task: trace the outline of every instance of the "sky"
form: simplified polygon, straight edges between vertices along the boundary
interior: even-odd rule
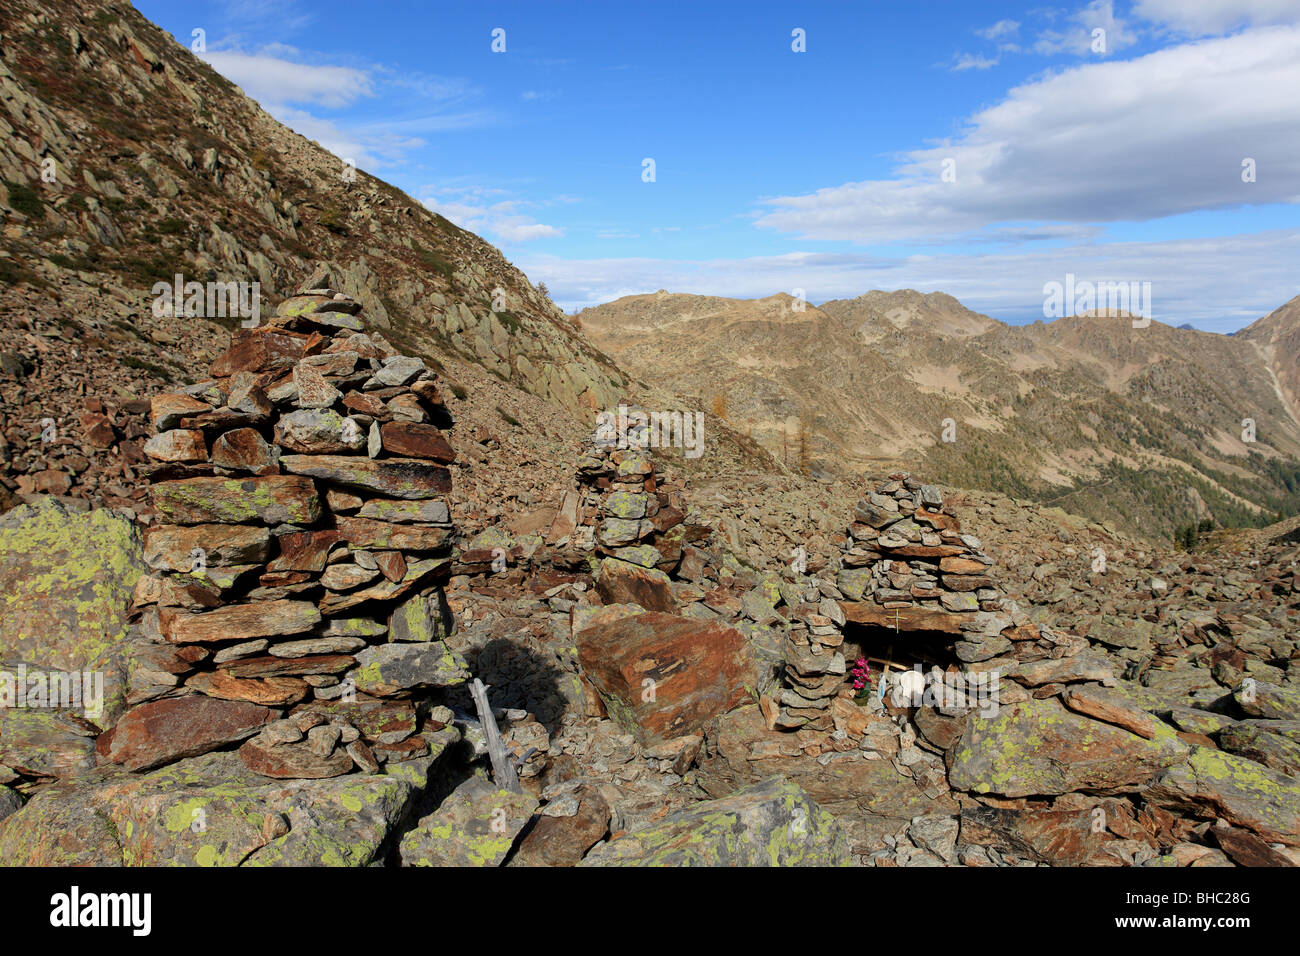
[[[787,292],[816,304],[881,288],[951,293],[969,307],[1014,324],[1042,319],[1050,282],[1149,282],[1152,318],[1216,332],[1234,332],[1300,292],[1300,0],[1093,0],[1081,3],[905,2],[679,2],[324,0],[136,0],[136,8],[192,49],[201,36],[200,56],[285,124],[491,242],[567,311],[657,289],[748,298]]]

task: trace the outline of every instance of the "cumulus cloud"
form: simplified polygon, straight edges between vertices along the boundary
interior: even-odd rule
[[[1300,132],[1294,90],[1300,89],[1300,27],[1270,27],[1169,48],[1131,60],[1086,64],[1038,78],[1010,90],[1004,100],[970,117],[964,132],[952,145],[911,150],[890,179],[852,182],[806,194],[768,198],[755,223],[808,238],[870,242],[956,236],[1007,223],[1089,223],[1144,220],[1201,210],[1300,200]],[[1242,183],[1242,161],[1254,158],[1258,172],[1255,183]],[[955,172],[955,181],[943,181],[945,167]]]

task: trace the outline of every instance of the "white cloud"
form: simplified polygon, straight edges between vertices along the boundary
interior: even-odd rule
[[[812,302],[855,297],[871,289],[913,288],[950,293],[971,308],[1008,321],[1028,321],[1041,316],[1045,282],[1064,282],[1068,272],[1083,281],[1151,281],[1154,320],[1173,325],[1189,322],[1206,331],[1228,332],[1241,328],[1300,293],[1294,263],[1300,260],[1300,229],[1218,238],[1138,243],[1081,244],[1032,252],[917,256],[890,259],[862,254],[796,252],[785,255],[702,261],[637,258],[570,260],[547,255],[518,256],[516,260],[533,281],[545,281],[556,303],[567,309],[598,304],[626,295],[650,293],[658,289],[742,298],[762,297],[802,287]]]
[[[374,96],[372,80],[366,72],[349,67],[303,64],[265,53],[249,54],[226,50],[206,52],[200,56],[220,73],[241,87],[248,96],[262,103],[291,104],[312,104],[333,108],[345,107],[362,98]],[[275,52],[283,52],[288,48],[280,47]]]
[[[520,210],[520,206],[533,205],[516,200],[488,201],[486,197],[492,194],[500,194],[500,190],[472,189],[444,190],[441,197],[435,194],[421,200],[426,207],[442,215],[462,228],[501,241],[518,243],[543,238],[563,237],[563,229],[540,222]]]
[[[1017,35],[1021,23],[1010,19],[1002,19],[986,29],[975,30],[976,34],[990,41],[994,41]]]
[[[1090,223],[1145,220],[1199,210],[1231,208],[1250,203],[1300,202],[1300,121],[1294,91],[1300,88],[1300,27],[1272,27],[1165,49],[1130,61],[1102,61],[1047,75],[1011,89],[1003,101],[970,117],[966,131],[951,145],[910,151],[891,179],[845,183],[808,194],[768,198],[756,224],[810,238],[870,242],[955,236],[1007,223]],[[1245,157],[1255,158],[1259,172],[1256,183],[1241,182],[1241,163]],[[941,181],[946,159],[955,161],[956,182]]]
[[[956,57],[951,70],[955,72],[966,70],[972,68],[982,70],[998,65],[998,58],[990,59],[978,54],[961,54]]]
[[[1300,0],[1136,0],[1132,10],[1134,15],[1188,36],[1219,35],[1241,27],[1282,24],[1294,24],[1300,21]]]
[[[1114,14],[1112,0],[1093,0],[1086,7],[1069,17],[1069,25],[1063,30],[1044,29],[1034,46],[1035,52],[1046,55],[1061,53],[1070,53],[1078,55],[1098,55],[1093,47],[1095,41],[1094,30],[1103,30],[1104,49],[1100,53],[1108,55],[1130,46],[1137,42],[1136,36],[1124,21],[1117,19]]]

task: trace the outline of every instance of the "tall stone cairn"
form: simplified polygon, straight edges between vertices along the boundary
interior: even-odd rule
[[[442,592],[454,536],[447,500],[453,451],[442,431],[451,422],[434,375],[419,358],[401,355],[379,334],[363,330],[360,303],[330,288],[323,273],[280,306],[264,325],[234,330],[229,349],[212,363],[210,379],[152,399],[151,496],[155,519],[145,539],[145,559],[152,571],[136,588],[135,611],[153,642],[132,672],[129,713],[100,743],[101,757],[139,769],[152,759],[151,721],[201,723],[196,751],[247,738],[238,751],[249,769],[273,777],[326,777],[436,753],[459,737],[438,694],[469,679],[466,663],[442,642],[453,627]]]
[[[787,635],[784,688],[773,723],[778,727],[823,729],[831,725],[830,708],[835,697],[845,694],[848,666],[839,649],[845,621],[899,631],[899,657],[906,657],[906,634],[920,632],[948,634],[962,673],[997,671],[1014,679],[1028,662],[1072,657],[1087,648],[1087,640],[1035,624],[1002,592],[993,575],[994,559],[985,553],[980,539],[962,532],[955,513],[936,486],[925,484],[902,472],[889,475],[856,503],[840,558],[836,584],[843,602],[823,602],[822,612],[806,630],[793,630]],[[1003,703],[1023,698],[1024,692],[1014,685],[1005,687]]]

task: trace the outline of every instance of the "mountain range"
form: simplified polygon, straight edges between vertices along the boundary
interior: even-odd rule
[[[1208,518],[1224,524],[1262,524],[1295,510],[1300,433],[1296,399],[1300,297],[1233,336],[1215,335],[1121,315],[1085,314],[1015,327],[970,310],[949,295],[900,289],[812,305],[783,294],[752,301],[660,292],[623,298],[579,313],[583,331],[630,374],[671,388],[684,399],[721,412],[786,465],[816,474],[871,473],[911,463],[944,483],[1003,491],[1160,536]]]

